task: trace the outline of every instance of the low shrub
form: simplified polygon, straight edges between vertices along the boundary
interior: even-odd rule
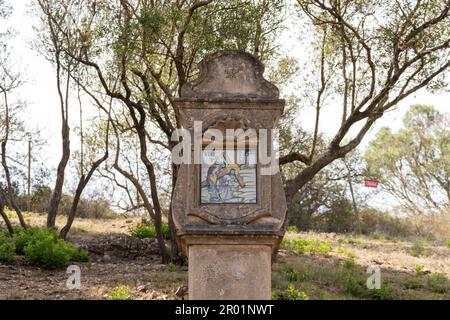
[[[46,238],[41,238],[29,243],[25,246],[24,250],[26,261],[32,265],[49,269],[61,268],[67,265],[70,260],[71,256],[71,250],[63,240],[57,240],[56,242],[50,237]]]
[[[424,267],[420,265],[416,265],[415,268],[416,277],[418,277],[424,274]]]
[[[131,289],[127,286],[122,285],[114,288],[108,295],[108,300],[130,300],[131,298]]]
[[[291,227],[290,225],[287,229],[287,232],[296,233],[298,233],[299,230],[298,230],[297,226],[293,225]]]
[[[365,287],[365,283],[363,279],[360,279],[360,278],[353,275],[348,275],[344,277],[344,291],[349,294],[356,297],[365,298],[367,294],[367,288]]]
[[[42,229],[34,227],[29,227],[31,228],[17,230],[13,238],[16,253],[24,255],[27,262],[32,265],[48,269],[63,268],[69,261],[84,262],[89,262],[90,258],[87,251],[79,249],[72,244],[62,239],[59,239],[57,232],[51,228]]]
[[[142,223],[130,228],[130,234],[135,237],[142,239],[147,238],[155,238],[156,236],[156,231],[154,225],[150,224],[142,224]]]
[[[290,284],[289,284],[285,291],[275,293],[271,296],[273,300],[309,300],[309,297],[305,292],[297,290],[294,285]]]
[[[330,241],[323,241],[315,239],[310,240],[302,239],[284,239],[283,242],[283,247],[287,249],[295,252],[299,254],[303,254],[307,253],[312,254],[318,254],[325,255],[329,254],[332,250],[332,245]]]
[[[15,258],[15,247],[14,243],[12,239],[6,236],[2,235],[0,235],[0,262],[4,262],[9,263],[14,262]]]
[[[354,270],[356,267],[356,265],[353,259],[346,259],[345,261],[344,259],[343,268],[346,270]]]
[[[26,245],[37,240],[37,239],[50,238],[56,241],[58,237],[57,233],[51,229],[43,229],[35,227],[30,227],[26,229],[21,228],[16,230],[13,237],[16,248],[16,253],[22,256],[25,252],[24,251]]]
[[[356,255],[352,252],[347,250],[344,245],[341,244],[337,249],[336,251],[338,254],[342,254],[346,257],[352,259],[356,257]]]
[[[389,300],[393,299],[392,294],[392,289],[390,286],[386,285],[383,285],[379,288],[381,289],[368,289],[367,292],[367,298],[379,300]]]
[[[88,251],[84,250],[81,250],[75,247],[74,246],[72,252],[71,259],[69,260],[76,262],[91,262],[91,258],[89,255]]]
[[[130,234],[135,237],[142,239],[147,238],[156,238],[156,232],[154,224],[147,224],[142,223],[130,228]],[[163,237],[166,239],[170,239],[170,232],[168,224],[164,223],[162,225],[162,229]]]
[[[167,264],[167,271],[171,272],[175,270],[176,269],[176,265],[174,263],[170,262],[171,263]]]
[[[9,236],[9,233],[7,228],[5,227],[0,227],[0,237],[5,237]]]
[[[354,276],[348,276],[344,278],[344,291],[349,294],[355,297],[366,299],[387,300],[392,299],[392,290],[390,286],[384,285],[381,286],[380,289],[368,289],[366,285],[365,281],[362,277]]]

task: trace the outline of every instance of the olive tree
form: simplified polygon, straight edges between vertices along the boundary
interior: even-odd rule
[[[341,158],[356,148],[374,123],[405,98],[422,89],[437,90],[445,88],[450,62],[450,1],[423,1],[401,0],[394,1],[314,0],[297,0],[299,12],[308,21],[312,40],[311,46],[316,52],[311,59],[316,81],[314,107],[316,111],[313,121],[315,125],[310,143],[300,151],[287,152],[280,159],[280,164],[285,165],[294,161],[301,163],[302,167],[296,175],[286,181],[286,194],[289,205],[293,202],[300,191],[317,173],[337,159]],[[326,146],[320,150],[316,148],[322,127],[321,118],[324,99],[330,95],[335,103],[332,106],[338,128]]]
[[[441,114],[431,106],[421,105],[413,105],[403,120],[403,127],[396,134],[388,128],[381,129],[374,140],[370,144],[366,152],[365,157],[370,173],[376,178],[381,180],[383,188],[397,199],[407,212],[415,214],[430,214],[438,212],[450,203],[450,117],[446,114]]]

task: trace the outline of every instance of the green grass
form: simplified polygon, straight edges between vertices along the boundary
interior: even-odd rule
[[[448,280],[446,275],[442,273],[438,273],[430,275],[429,274],[427,281],[427,285],[430,290],[437,293],[446,293],[450,291],[450,283]]]
[[[287,232],[294,233],[298,233],[298,229],[295,225],[291,225],[293,226],[289,226],[287,229]]]
[[[290,282],[294,282],[299,280],[300,276],[299,272],[295,270],[292,266],[287,266],[283,269],[283,273],[284,275],[286,280]]]
[[[363,274],[356,264],[353,259],[346,259],[343,263],[343,267],[341,279],[342,279],[342,283],[343,291],[348,294],[357,298],[367,299],[384,300],[392,299],[392,288],[385,283],[381,283],[380,289],[369,289],[367,286],[367,274]]]
[[[413,277],[408,279],[403,282],[403,286],[407,289],[413,289],[411,290],[417,289],[425,287],[424,286],[418,277]]]

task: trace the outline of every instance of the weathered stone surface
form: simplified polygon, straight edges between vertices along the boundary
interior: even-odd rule
[[[271,298],[271,250],[269,246],[249,245],[244,244],[242,245],[193,245],[189,247],[189,300],[213,299],[220,300],[237,300],[241,299],[252,300],[267,300]]]
[[[200,74],[197,80],[182,87],[181,96],[189,98],[197,98],[213,99],[218,98],[222,99],[227,98],[260,98],[277,99],[279,95],[278,88],[263,78],[264,67],[262,63],[253,56],[245,52],[232,50],[226,50],[213,53],[208,56],[199,64]]]
[[[139,257],[153,255],[159,253],[158,245],[155,239],[141,239],[125,235],[109,235],[107,236],[102,236],[95,239],[95,241],[83,243],[80,247],[89,251],[90,253],[103,256],[105,260],[109,260],[113,257],[129,258],[133,259]]]

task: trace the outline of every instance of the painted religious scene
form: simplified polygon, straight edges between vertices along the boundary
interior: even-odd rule
[[[201,170],[201,204],[229,204],[234,203],[257,204],[256,169],[256,149],[239,149],[237,150],[203,150]]]

